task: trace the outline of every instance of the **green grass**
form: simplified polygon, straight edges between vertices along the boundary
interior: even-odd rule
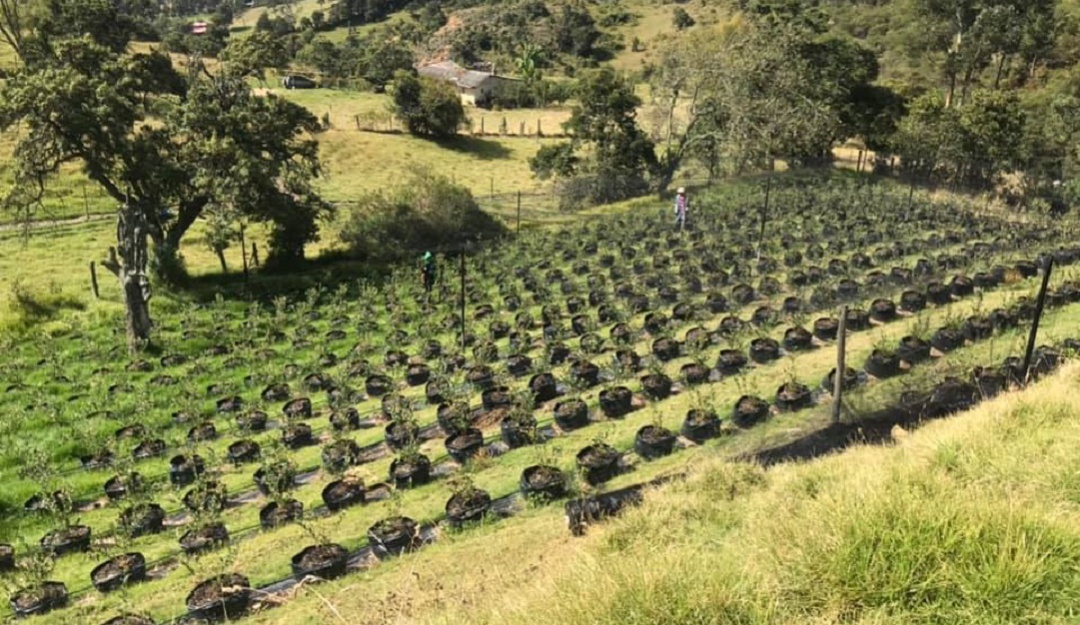
[[[197,310],[166,294],[154,303],[160,342],[167,349],[196,354],[216,340],[230,343],[250,336],[253,346],[235,343],[236,354],[250,359],[239,369],[226,369],[217,362],[169,371],[183,380],[177,387],[147,387],[151,374],[124,374],[125,355],[108,351],[116,343],[116,310],[98,306],[77,315],[61,314],[51,327],[66,330],[67,337],[12,343],[8,362],[19,364],[41,361],[40,366],[12,368],[18,379],[41,390],[13,396],[11,426],[35,434],[32,440],[59,466],[71,466],[72,455],[95,448],[119,426],[138,421],[168,439],[175,451],[187,428],[172,425],[169,413],[176,409],[190,409],[210,419],[213,397],[203,391],[211,382],[249,398],[266,381],[280,377],[282,361],[252,356],[266,341],[242,322],[261,320],[291,333],[302,325],[306,303],[294,297],[291,312],[259,312],[245,304],[222,299]],[[316,590],[346,614],[346,623],[393,619],[427,622],[456,618],[458,590],[555,576],[574,563],[549,559],[576,548],[560,527],[558,507],[529,511],[511,520],[456,535],[424,552]],[[444,483],[402,493],[400,500],[367,506],[310,523],[314,538],[297,526],[258,536],[171,572],[166,578],[107,596],[91,593],[74,607],[40,622],[97,622],[131,606],[162,619],[177,615],[184,595],[197,580],[228,567],[243,571],[257,586],[288,574],[287,556],[319,535],[356,547],[369,525],[399,509],[420,520],[438,517],[449,493]],[[658,421],[675,428],[689,407],[708,405],[724,413],[739,395],[749,392],[771,398],[780,380],[790,375],[814,387],[832,364],[831,349],[819,349],[678,395],[621,419],[571,432],[543,448],[522,449],[473,465],[476,484],[497,496],[515,491],[520,470],[546,456],[570,470],[574,453],[600,435],[617,448],[628,449],[638,428]],[[654,462],[638,462],[635,471],[609,484],[611,489],[712,459],[732,457],[802,436],[828,423],[828,407],[776,417],[762,425]],[[401,326],[395,314],[377,306],[364,315],[383,329],[340,341],[320,341],[329,319],[377,302],[378,292],[357,290],[338,302],[321,302],[323,320],[312,323],[312,347],[278,347],[283,357],[307,370],[323,351],[346,354],[359,338],[373,358],[380,356],[389,344],[384,330]],[[870,386],[848,398],[855,417],[887,403],[915,379],[922,382],[1018,351],[1024,333],[1015,331],[965,349],[907,376]],[[934,324],[1006,303],[1035,287],[1030,281],[951,305],[947,313],[934,310],[850,337],[849,350],[852,366],[858,366],[877,342],[892,342],[930,320]],[[399,604],[386,593],[415,587],[401,578],[414,573],[435,576],[453,561],[467,572],[477,553],[491,553],[487,559],[531,566],[490,579],[484,574],[455,575],[439,613],[432,611],[444,591],[409,593],[409,604]],[[497,301],[499,274],[545,250],[524,238],[516,246],[484,253],[469,262],[482,290],[479,301]],[[704,612],[647,599],[664,595],[665,590],[641,600],[628,597],[617,605],[634,605],[637,622],[690,622],[729,609],[753,609],[724,599]],[[0,456],[0,478],[4,483],[3,504],[13,508],[39,487],[17,475],[23,450],[9,443]],[[302,591],[294,605],[253,617],[251,622],[316,622],[328,608]],[[49,576],[80,589],[103,553],[61,559]],[[1078,306],[1053,311],[1044,321],[1044,341],[1073,335],[1077,326]],[[3,533],[31,543],[51,524],[47,518],[9,517]],[[79,495],[96,494],[112,470],[67,475],[61,483]],[[240,436],[225,417],[217,419],[221,440],[196,446],[216,467],[228,443]],[[154,557],[172,551],[176,535],[143,538],[122,546]],[[119,506],[103,506],[80,513],[80,520],[103,532],[115,522]],[[765,480],[753,472],[726,487],[718,477],[714,487],[732,501],[751,486],[761,488]],[[231,489],[246,488],[254,466],[220,468],[219,478]],[[232,531],[254,524],[257,504],[226,511],[223,518]],[[711,522],[736,523],[726,509],[713,515],[686,516],[679,527],[696,530]],[[295,493],[310,509],[330,477],[322,475]],[[72,378],[86,393],[53,409],[49,398],[70,396],[72,386],[53,381],[58,371]],[[385,479],[389,458],[356,469],[368,484]],[[401,274],[390,283],[404,295],[400,304],[407,318],[419,313]],[[121,379],[151,391],[109,398],[105,388]],[[356,606],[343,588],[361,585],[381,600]],[[73,249],[56,239],[51,245],[27,251],[22,264],[31,265],[35,256]],[[622,214],[652,221],[653,202],[622,206]],[[729,190],[701,206],[722,212],[739,192]],[[300,466],[318,465],[318,447],[291,454]],[[191,258],[194,272],[212,271],[214,259],[205,251]],[[322,394],[317,394],[314,427],[326,427],[327,408]],[[610,219],[613,208],[582,215],[581,229],[603,227],[583,220]],[[378,428],[352,434],[359,444],[376,443],[383,434]],[[453,344],[453,333],[421,328],[418,335]],[[147,476],[163,472],[166,461],[160,459],[138,466]],[[157,499],[170,508],[178,507],[178,492],[164,490]],[[501,546],[501,558],[472,542],[479,537]],[[631,548],[633,533],[612,542],[611,549]],[[119,419],[86,416],[105,407],[117,412]],[[721,589],[728,578],[719,575],[714,587],[699,579],[690,585]],[[432,406],[416,413],[422,424],[434,420]],[[482,619],[486,593],[469,608]],[[433,458],[441,455],[440,440],[424,445]],[[65,274],[61,267],[41,267],[36,275]],[[79,245],[88,253],[99,243],[88,235]],[[601,613],[588,613],[581,622],[607,622]],[[658,561],[680,576],[683,570],[665,557]],[[673,378],[687,358],[664,367]],[[377,409],[378,400],[359,404],[362,413]],[[597,388],[582,394],[595,408]],[[1072,279],[1077,271],[1066,268],[1056,279]],[[647,351],[651,339],[643,336],[635,348]],[[255,375],[254,391],[244,385],[244,375]],[[271,432],[255,436],[265,444],[278,436]],[[196,337],[180,340],[184,328],[199,332]],[[806,485],[806,492],[819,492],[824,483]],[[501,617],[515,613],[491,603]],[[713,327],[719,317],[694,321]],[[407,396],[418,397],[421,389],[402,389]],[[537,415],[543,421],[550,419],[550,406]],[[557,378],[566,379],[566,368],[555,368]],[[116,445],[124,457],[131,442]],[[671,578],[667,591],[683,589]],[[783,328],[771,328],[767,333],[778,338]],[[113,371],[91,374],[101,365]],[[642,314],[629,321],[639,328]],[[109,236],[104,225],[97,237]],[[26,401],[36,406],[26,414]]]

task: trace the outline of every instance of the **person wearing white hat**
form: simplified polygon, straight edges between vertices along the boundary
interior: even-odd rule
[[[675,224],[679,230],[684,229],[686,221],[688,209],[688,201],[684,187],[678,187],[675,202]]]

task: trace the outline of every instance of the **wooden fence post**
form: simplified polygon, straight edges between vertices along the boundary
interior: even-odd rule
[[[260,266],[260,261],[259,259],[258,250],[256,242],[252,242],[251,246],[252,250],[251,254],[253,266],[258,267]]]
[[[96,263],[92,260],[89,265],[91,282],[92,293],[95,299],[100,299],[99,287],[96,270]]]
[[[846,369],[846,331],[848,307],[842,305],[839,321],[837,351],[837,367],[834,379],[832,418],[833,422],[839,422],[841,415],[842,405],[843,385]]]
[[[537,121],[537,137],[538,139],[542,137],[543,135],[542,127],[540,118],[538,118]]]
[[[1045,262],[1043,279],[1041,285],[1036,305],[1035,313],[1033,319],[1026,348],[1021,379],[1024,386],[1028,384],[1029,380],[1031,363],[1034,353],[1039,324],[1044,308],[1049,281],[1054,262],[1053,256],[1048,255]]]
[[[522,191],[518,190],[517,195],[517,220],[516,229],[518,233],[520,233],[521,219],[521,192]]]
[[[485,133],[485,118],[481,116],[480,121],[480,136],[483,136]]]

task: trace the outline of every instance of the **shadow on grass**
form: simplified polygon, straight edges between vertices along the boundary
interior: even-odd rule
[[[513,153],[505,146],[498,142],[467,136],[457,136],[452,138],[435,141],[438,146],[453,151],[471,155],[481,160],[509,159]]]

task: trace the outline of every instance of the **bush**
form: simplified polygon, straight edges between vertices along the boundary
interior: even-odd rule
[[[411,134],[436,138],[447,138],[455,135],[459,127],[468,121],[459,97],[455,90],[450,84],[423,77],[404,71],[398,71],[395,75],[393,96],[396,113],[405,123]]]
[[[353,255],[363,261],[386,262],[405,260],[418,255],[427,250],[459,245],[463,240],[489,240],[502,236],[506,231],[502,224],[480,209],[469,190],[453,183],[448,178],[417,170],[403,186],[389,192],[368,194],[348,216],[340,236]]]

